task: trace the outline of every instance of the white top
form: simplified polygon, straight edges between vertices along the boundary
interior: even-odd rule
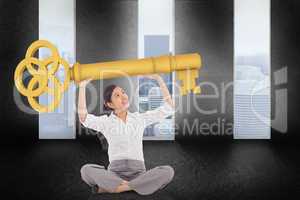
[[[108,153],[109,161],[121,159],[131,159],[140,160],[144,161],[143,148],[142,142],[144,129],[149,125],[159,122],[165,118],[169,116],[174,114],[174,110],[166,101],[161,106],[153,110],[150,110],[143,113],[127,111],[127,121],[126,123],[118,117],[112,112],[111,112],[109,116],[106,115],[96,116],[92,114],[87,114],[86,120],[82,124],[86,127],[101,132],[107,140],[108,144]]]

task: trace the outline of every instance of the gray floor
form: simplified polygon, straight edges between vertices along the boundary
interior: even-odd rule
[[[175,174],[173,181],[163,190],[149,196],[140,196],[132,192],[118,194],[92,195],[88,187],[81,181],[79,171],[81,166],[86,163],[98,163],[107,166],[108,160],[106,152],[101,150],[100,142],[95,136],[95,140],[42,140],[33,145],[24,146],[2,147],[4,163],[1,167],[4,174],[0,187],[9,193],[9,199],[57,199],[61,200],[106,199],[284,199],[293,194],[300,195],[300,174],[299,147],[291,145],[280,145],[265,141],[204,142],[182,144],[182,143],[168,141],[164,142],[156,141],[152,142],[148,141],[144,142],[144,151],[147,169],[160,165],[167,164],[174,166]]]

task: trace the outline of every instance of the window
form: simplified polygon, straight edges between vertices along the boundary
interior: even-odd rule
[[[58,48],[60,56],[66,60],[71,66],[75,61],[75,0],[66,1],[54,0],[39,0],[39,39],[44,39],[49,41],[55,45]],[[39,139],[74,139],[76,135],[75,116],[75,85],[70,83],[68,90],[64,92],[60,106],[52,112],[39,114]],[[45,93],[39,97],[39,103],[41,104],[48,105],[52,100],[52,96]],[[40,59],[50,56],[50,51],[42,47],[39,51],[39,55]],[[61,66],[57,73],[57,76],[62,82],[64,78],[64,72]]]
[[[139,36],[138,47],[139,58],[140,58],[170,54],[174,54],[174,0],[168,0],[162,1],[158,0],[139,0],[138,10],[138,38]],[[163,104],[163,98],[158,84],[154,81],[147,79],[139,78],[138,82],[139,84],[139,112],[143,112],[154,109]],[[174,140],[175,137],[174,132],[174,116],[170,116],[163,121],[159,123],[148,126],[145,130],[144,135],[144,140]],[[173,97],[174,85],[171,83],[174,82],[174,72],[167,74],[163,74],[162,77],[164,79],[171,94]],[[153,10],[155,10],[155,15],[153,15]]]
[[[234,13],[234,139],[270,139],[270,114],[271,110],[270,87],[270,0],[235,0]]]

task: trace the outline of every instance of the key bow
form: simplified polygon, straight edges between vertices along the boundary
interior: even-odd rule
[[[14,78],[16,87],[20,93],[27,97],[28,101],[32,108],[39,112],[48,112],[52,111],[59,105],[62,95],[69,85],[70,79],[69,65],[64,59],[60,57],[57,48],[49,42],[45,40],[38,40],[31,44],[29,48],[27,49],[25,57],[18,65],[15,71]],[[35,57],[34,58],[35,54],[39,48],[48,48],[52,54],[50,56],[44,59],[39,59]],[[53,96],[53,101],[48,105],[43,105],[39,103],[37,97],[45,93],[47,93]],[[64,67],[64,80],[62,84],[56,76],[56,73],[61,65]],[[32,77],[29,81],[27,87],[24,85],[23,78],[26,69]]]

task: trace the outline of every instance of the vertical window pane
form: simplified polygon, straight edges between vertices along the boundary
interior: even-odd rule
[[[139,36],[138,44],[139,58],[164,55],[169,54],[174,52],[174,0],[139,0],[139,10],[138,38]],[[148,79],[140,78],[139,83],[140,88],[139,93],[139,111],[143,112],[154,109],[163,104],[163,99],[160,88],[156,81],[153,81]],[[145,130],[144,135],[144,139],[149,140],[174,140],[174,116],[170,116],[163,121],[149,126]],[[173,96],[173,84],[172,84],[174,77],[172,72],[168,74],[163,74],[162,77],[165,81],[171,94]],[[155,10],[155,15],[153,15],[153,10]]]
[[[56,0],[39,0],[39,39],[44,39],[49,41],[55,45],[58,48],[60,56],[68,62],[71,67],[75,60],[75,0],[68,0],[64,1]],[[75,138],[75,88],[74,84],[70,84],[69,89],[64,94],[59,107],[52,112],[48,113],[40,113],[39,118],[39,139],[71,139]],[[48,105],[52,101],[53,97],[47,94],[42,94],[39,99],[40,104]],[[51,56],[50,51],[43,48],[39,52],[40,59],[42,59]],[[62,65],[57,72],[57,76],[61,82],[64,80],[64,71]]]
[[[234,139],[270,139],[270,0],[235,0],[234,13],[234,90]]]

